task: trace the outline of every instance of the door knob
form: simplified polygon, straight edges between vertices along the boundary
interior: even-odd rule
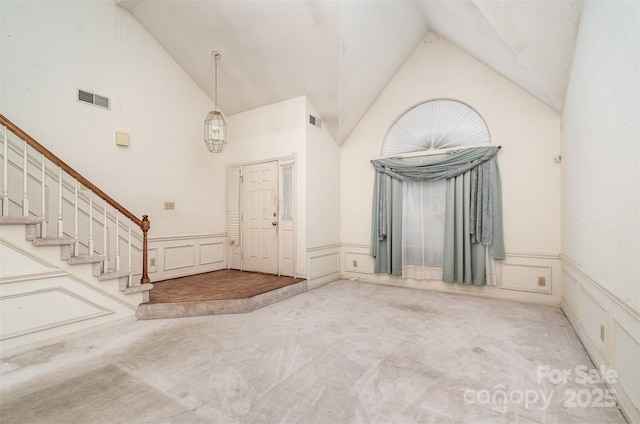
[[[272,226],[276,226],[277,224],[276,220],[275,222],[274,220],[272,223]]]

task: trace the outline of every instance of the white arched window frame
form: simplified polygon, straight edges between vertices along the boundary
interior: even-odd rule
[[[383,145],[383,156],[399,155],[416,152],[438,150],[460,147],[470,147],[490,144],[491,139],[488,127],[482,117],[475,109],[463,102],[451,99],[432,99],[416,105],[408,110],[396,120],[388,132]]]
[[[422,162],[423,158],[452,149],[481,146],[490,144],[491,139],[489,130],[484,119],[475,109],[463,102],[451,99],[432,99],[419,104],[409,109],[397,119],[388,132],[384,142],[382,152],[383,156],[406,156],[405,161]],[[442,272],[445,218],[445,203],[446,197],[445,180],[419,182],[404,182],[403,187],[403,195],[402,274],[403,278],[442,280]],[[494,260],[487,259],[487,284],[495,284]]]

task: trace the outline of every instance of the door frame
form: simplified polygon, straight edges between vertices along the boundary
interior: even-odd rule
[[[297,168],[295,154],[293,155],[262,160],[236,163],[227,165],[227,182],[226,186],[227,194],[227,202],[229,202],[230,182],[229,176],[233,169],[240,169],[240,183],[238,205],[240,217],[239,223],[240,239],[240,245],[234,246],[228,240],[227,259],[227,268],[234,269],[244,270],[243,251],[244,246],[242,242],[244,229],[242,224],[243,204],[242,200],[244,187],[242,179],[242,169],[244,166],[260,164],[272,162],[277,162],[278,168],[278,194],[277,229],[278,247],[277,252],[278,258],[277,275],[290,275],[295,277],[296,273],[297,255],[297,232],[298,228],[297,215]],[[291,231],[293,232],[292,239],[292,253],[291,264],[289,267],[283,264],[282,248],[283,234],[284,229],[282,217],[284,194],[283,180],[282,176],[283,168],[291,166],[292,172],[291,190],[292,210],[292,216]],[[227,218],[228,218],[231,205],[227,204]],[[229,228],[227,224],[227,238]],[[287,268],[290,268],[290,272],[287,272]]]

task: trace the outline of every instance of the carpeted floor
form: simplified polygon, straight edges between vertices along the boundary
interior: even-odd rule
[[[316,423],[320,424],[455,423],[616,423],[626,423],[619,410],[601,395],[608,389],[602,384],[576,380],[576,368],[596,369],[561,310],[555,307],[362,283],[342,280],[311,290],[246,314],[140,321],[105,328],[0,360],[0,422],[25,424],[90,423]],[[549,374],[569,372],[566,382],[553,381]]]

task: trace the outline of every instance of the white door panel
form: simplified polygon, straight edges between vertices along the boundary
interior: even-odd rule
[[[278,219],[277,215],[278,197],[278,162],[273,162],[262,163],[242,166],[242,172],[244,181],[243,192],[244,205],[242,225],[243,241],[243,270],[274,274],[278,274]]]

